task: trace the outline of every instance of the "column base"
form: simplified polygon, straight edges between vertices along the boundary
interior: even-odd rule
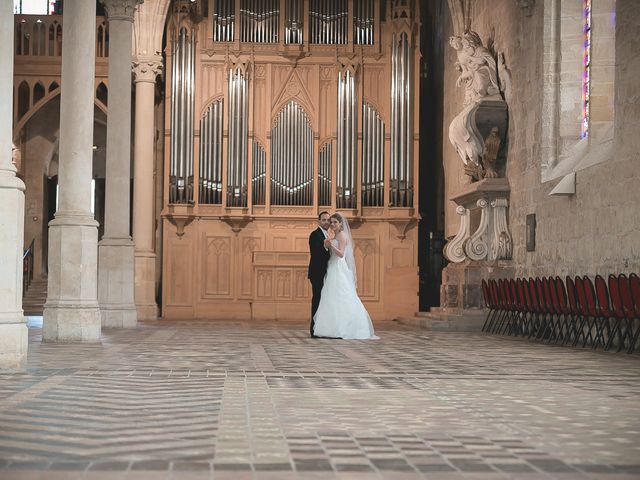
[[[152,320],[158,318],[159,310],[156,301],[155,281],[156,261],[156,254],[152,251],[135,251],[135,301],[139,319]]]
[[[150,305],[136,305],[137,315],[138,315],[138,319],[143,320],[154,320],[158,319],[159,315],[159,307],[155,304]]]
[[[53,306],[47,303],[43,315],[43,342],[76,342],[99,343],[101,334],[101,326],[100,311],[98,307],[76,306]]]
[[[28,345],[28,330],[23,317],[15,323],[0,323],[0,371],[12,371],[23,370],[26,365]]]
[[[101,311],[102,326],[108,328],[135,328],[137,324],[137,313],[134,301],[134,245],[130,238],[105,238],[99,243],[98,262],[98,299]]]
[[[124,306],[120,305],[109,305],[101,304],[100,307],[102,328],[135,328],[137,325],[137,310],[135,305]]]
[[[100,313],[96,296],[97,262],[97,222],[84,212],[64,212],[56,214],[56,218],[49,223],[49,258],[48,297],[44,307],[43,320],[43,342],[99,342],[101,334]]]

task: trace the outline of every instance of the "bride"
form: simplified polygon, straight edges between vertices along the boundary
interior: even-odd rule
[[[315,336],[349,339],[377,339],[370,317],[356,292],[356,270],[353,249],[353,242],[347,219],[338,213],[334,213],[330,218],[330,228],[334,233],[334,239],[325,239],[325,247],[331,251],[318,308],[314,318],[314,332]]]

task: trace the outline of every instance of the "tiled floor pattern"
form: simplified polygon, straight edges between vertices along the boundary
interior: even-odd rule
[[[101,345],[67,345],[42,343],[37,321],[30,331],[29,367],[25,373],[0,375],[0,479],[37,479],[381,479],[632,479],[640,476],[640,357],[535,344],[524,341],[473,334],[432,333],[391,324],[376,325],[381,341],[312,340],[307,337],[305,324],[277,322],[254,324],[243,322],[148,322],[131,331],[105,330]]]

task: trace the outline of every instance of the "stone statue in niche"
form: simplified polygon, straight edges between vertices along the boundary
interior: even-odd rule
[[[491,52],[484,46],[478,34],[472,31],[468,31],[461,36],[450,37],[450,44],[457,52],[458,60],[455,65],[460,73],[455,85],[459,87],[465,85],[465,105],[489,98],[501,99],[497,75],[497,64]]]
[[[449,128],[449,137],[451,142],[464,164],[465,175],[470,183],[486,178],[499,178],[502,166],[500,146],[504,144],[508,124],[506,103],[503,96],[510,88],[510,77],[506,68],[503,55],[498,56],[501,63],[499,67],[492,52],[484,46],[478,34],[472,31],[466,31],[463,35],[451,37],[449,43],[457,51],[457,61],[455,65],[460,74],[456,82],[456,86],[465,88],[464,108],[453,120]],[[504,73],[504,78],[498,75]],[[491,164],[485,165],[485,160]]]
[[[499,135],[499,131],[497,127],[493,127],[489,135],[485,140],[485,144],[484,153],[482,159],[482,163],[484,168],[483,177],[486,178],[498,178],[498,174],[496,170],[496,161],[501,143],[501,139]]]

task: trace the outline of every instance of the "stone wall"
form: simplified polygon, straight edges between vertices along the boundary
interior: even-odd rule
[[[616,22],[615,132],[613,153],[602,163],[576,172],[576,194],[571,196],[548,196],[549,192],[557,185],[558,180],[541,183],[542,146],[541,138],[542,124],[544,12],[545,2],[537,0],[529,15],[512,0],[475,0],[472,4],[472,29],[478,32],[486,45],[487,39],[493,38],[495,49],[503,52],[512,75],[512,99],[510,105],[510,121],[507,174],[511,187],[510,225],[514,244],[514,263],[517,275],[566,275],[640,271],[640,80],[640,57],[636,54],[640,49],[640,11],[635,0],[620,0],[609,3],[618,10],[611,20]],[[447,198],[455,194],[462,184],[462,165],[452,146],[448,142],[448,125],[461,108],[464,92],[455,86],[455,51],[445,44],[444,137],[443,159],[445,169]],[[536,248],[534,252],[526,252],[525,215],[533,213],[537,216]],[[446,236],[456,234],[458,222],[453,203],[449,201],[446,212]],[[446,21],[447,35],[454,34],[450,16]]]

